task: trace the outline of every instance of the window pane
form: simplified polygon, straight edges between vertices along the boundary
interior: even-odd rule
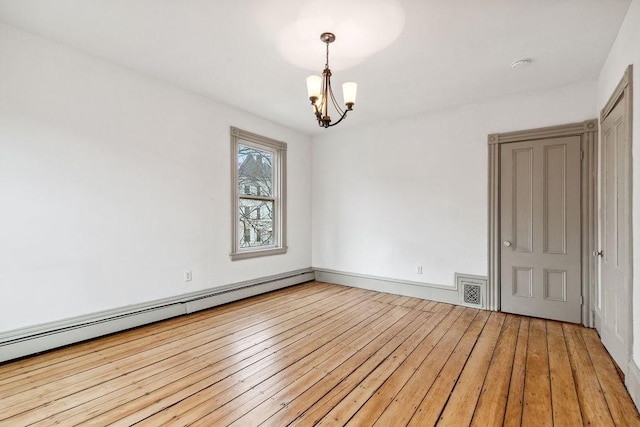
[[[274,245],[273,236],[273,215],[274,201],[266,201],[246,199],[239,200],[240,214],[238,228],[240,247],[245,248]]]
[[[272,167],[273,155],[271,152],[260,150],[242,145],[238,145],[238,189],[241,194],[259,195],[269,197],[273,196],[273,171]]]

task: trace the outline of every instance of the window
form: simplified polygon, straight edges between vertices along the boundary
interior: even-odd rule
[[[231,127],[232,178],[232,204],[233,208],[232,227],[232,244],[231,259],[236,260],[260,256],[286,253],[286,206],[285,202],[286,190],[285,182],[286,172],[286,143],[278,141]]]

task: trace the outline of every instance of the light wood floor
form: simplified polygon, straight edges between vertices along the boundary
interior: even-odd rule
[[[0,366],[0,425],[138,425],[151,426],[174,425],[342,425],[362,426],[497,425],[640,425],[640,418],[596,332],[574,325],[460,307],[418,299],[313,282],[95,340]]]

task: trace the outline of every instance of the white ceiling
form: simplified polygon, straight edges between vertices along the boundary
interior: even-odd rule
[[[335,30],[337,39],[331,47],[330,64],[334,73],[333,82],[338,92],[342,81],[355,81],[359,83],[356,107],[340,127],[357,126],[510,94],[596,80],[631,0],[214,0],[0,0],[0,20],[7,23],[236,107],[307,134],[331,131],[317,127],[306,97],[305,77],[311,73],[320,74],[324,64],[324,46],[318,39],[320,31]],[[532,58],[531,66],[514,70],[509,65],[520,58]],[[354,48],[369,55],[354,59]],[[319,19],[313,20],[313,10],[318,10]],[[319,31],[319,23],[332,27]],[[310,39],[319,41],[314,45],[308,45]]]

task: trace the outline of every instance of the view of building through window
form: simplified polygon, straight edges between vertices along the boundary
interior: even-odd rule
[[[239,210],[238,226],[237,230],[239,234],[238,244],[242,248],[246,248],[273,245],[274,209],[275,200],[273,189],[273,153],[238,144],[237,162],[238,172]]]

